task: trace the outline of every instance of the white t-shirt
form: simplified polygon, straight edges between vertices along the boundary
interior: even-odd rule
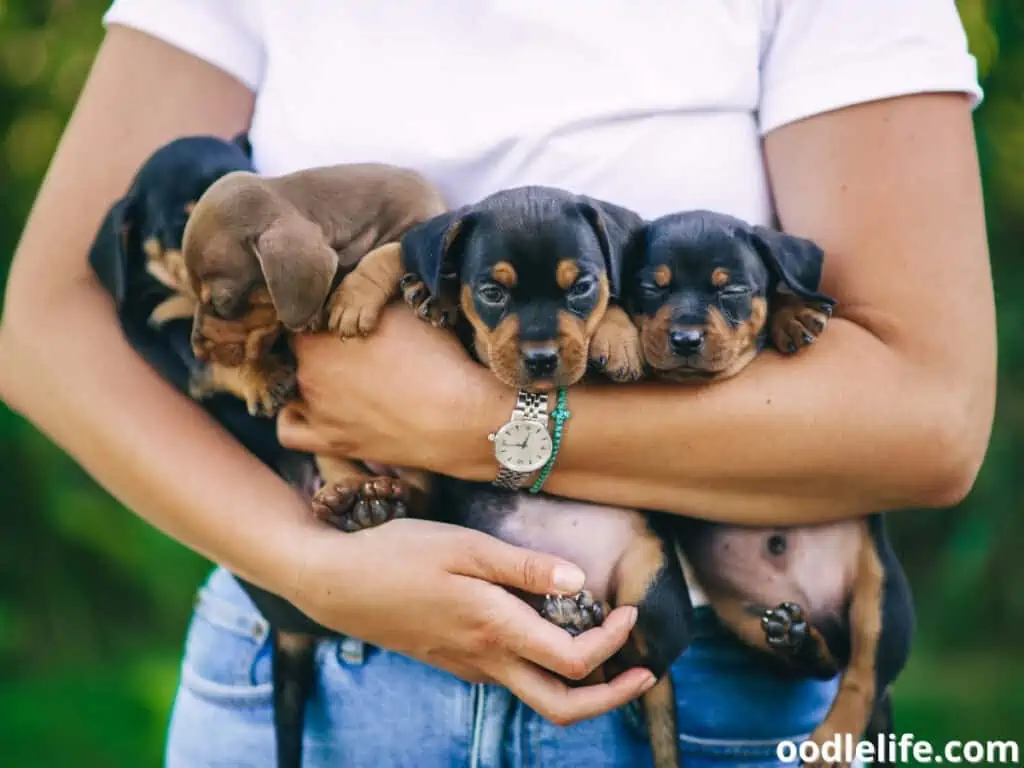
[[[297,0],[115,0],[104,21],[138,28],[216,65],[245,83],[257,96],[251,134],[258,169],[269,176],[318,165],[360,161],[389,162],[418,169],[439,186],[452,207],[471,202],[500,189],[527,184],[559,186],[628,206],[648,217],[689,208],[716,209],[759,223],[771,222],[771,205],[762,160],[760,137],[786,123],[847,105],[910,93],[952,91],[969,93],[975,105],[982,99],[975,66],[953,0]]]

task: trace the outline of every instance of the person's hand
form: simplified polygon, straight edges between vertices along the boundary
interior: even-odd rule
[[[466,479],[487,480],[496,471],[492,448],[485,435],[502,424],[512,410],[516,393],[497,382],[485,368],[472,361],[453,335],[433,328],[399,303],[384,310],[379,327],[370,338],[342,340],[329,334],[301,335],[294,339],[301,401],[284,408],[278,419],[278,438],[284,446],[294,450],[361,459],[389,465],[421,468]]]
[[[434,522],[399,519],[369,530],[347,534],[317,529],[303,548],[303,565],[292,600],[303,612],[327,627],[446,670],[470,682],[492,681],[504,686],[541,715],[558,724],[568,724],[612,710],[639,696],[655,681],[648,669],[632,668],[607,683],[572,687],[554,674],[580,681],[622,647],[637,617],[634,606],[611,611],[602,626],[573,637],[498,584],[536,594],[574,593],[583,586],[583,573],[575,566],[552,556],[518,548],[482,533]]]

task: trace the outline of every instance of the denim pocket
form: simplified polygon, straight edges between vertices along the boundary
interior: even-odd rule
[[[270,662],[269,625],[251,605],[240,605],[235,602],[231,593],[223,594],[214,580],[199,591],[186,639],[181,684],[198,696],[215,701],[260,704],[271,699],[272,685]]]

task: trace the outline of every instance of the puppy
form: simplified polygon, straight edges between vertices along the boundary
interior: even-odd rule
[[[195,301],[191,343],[196,357],[207,363],[192,378],[189,389],[198,400],[226,392],[245,401],[252,415],[271,416],[297,393],[289,340],[294,333],[319,331],[324,325],[325,305],[344,273],[369,252],[398,238],[409,228],[446,210],[439,192],[417,173],[383,164],[354,164],[312,169],[269,179],[247,171],[225,175],[199,199],[185,229],[183,250],[189,290]],[[409,483],[420,475],[409,472],[404,478],[375,477],[359,464],[318,455],[313,459],[322,484],[311,503],[320,518],[349,513],[352,529],[406,514]],[[313,685],[315,634],[274,629],[272,636],[274,659],[274,701],[278,764],[283,768],[299,768],[301,761],[304,709]],[[393,280],[391,275],[375,273],[380,259],[369,256],[362,266],[363,273],[384,281]]]
[[[376,256],[391,265],[377,272],[395,276],[389,284],[360,276],[372,263],[370,256],[344,279],[332,302],[330,326],[344,336],[371,332],[383,305],[399,290],[422,317],[439,325],[452,325],[472,355],[506,385],[530,392],[544,392],[578,383],[591,367],[618,381],[636,380],[643,372],[637,331],[619,303],[621,262],[632,233],[643,224],[639,216],[615,205],[552,188],[524,187],[498,192],[478,203],[436,217],[408,231],[397,245]],[[640,614],[628,644],[594,679],[637,665],[651,669],[660,681],[642,699],[657,768],[678,766],[674,697],[667,669],[690,640],[690,597],[671,542],[657,526],[657,519],[636,510],[597,506],[440,477],[435,479],[430,515],[435,519],[480,530],[509,542],[560,556],[580,565],[586,573],[588,589],[576,596],[523,597],[554,623],[575,635],[601,623],[610,607],[636,605]]]
[[[176,139],[157,149],[140,167],[124,196],[112,206],[105,217],[90,249],[89,262],[94,273],[113,299],[126,334],[136,347],[144,350],[161,372],[175,380],[181,380],[181,357],[168,348],[178,335],[165,327],[171,320],[192,317],[193,305],[184,289],[187,283],[181,252],[182,237],[188,215],[199,198],[210,185],[227,173],[251,169],[250,150],[247,138],[241,135],[229,142],[212,136],[190,136]]]
[[[684,558],[723,623],[745,642],[776,657],[798,672],[829,679],[842,670],[842,682],[831,711],[812,737],[820,746],[837,734],[851,734],[856,740],[869,728],[889,731],[889,687],[907,661],[915,617],[908,582],[888,540],[881,514],[865,518],[807,527],[749,528],[675,518],[674,523]],[[701,211],[668,215],[649,223],[633,240],[627,290],[629,309],[639,328],[644,359],[655,377],[682,382],[719,381],[740,373],[770,340],[778,350],[789,355],[812,343],[824,331],[835,301],[818,291],[824,255],[814,243],[716,213]]]

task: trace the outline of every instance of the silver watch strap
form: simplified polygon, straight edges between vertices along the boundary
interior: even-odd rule
[[[522,420],[538,422],[546,426],[548,417],[549,400],[547,393],[535,393],[519,390],[516,404],[510,420]],[[519,490],[532,473],[517,472],[501,465],[493,484],[497,487],[507,490]]]
[[[517,397],[517,402],[511,418],[538,422],[546,424],[548,413],[548,393],[534,393],[520,390]]]

